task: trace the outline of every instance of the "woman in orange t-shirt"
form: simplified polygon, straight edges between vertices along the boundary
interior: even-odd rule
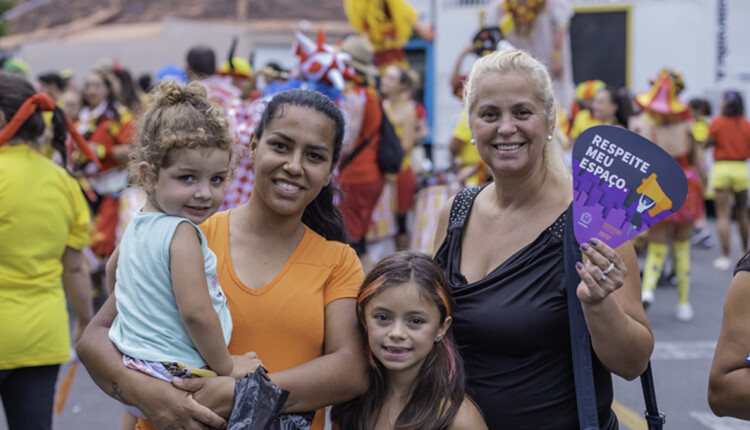
[[[715,161],[710,176],[710,184],[715,190],[715,199],[718,235],[720,240],[722,256],[713,261],[714,267],[724,271],[734,266],[730,256],[730,245],[729,236],[731,213],[730,199],[734,195],[743,253],[748,250],[748,228],[747,191],[750,183],[746,161],[750,156],[750,122],[744,118],[744,104],[741,95],[735,91],[728,91],[723,94],[721,105],[721,115],[713,119],[709,127],[709,135],[708,144],[714,145],[714,151],[713,156]]]
[[[344,119],[340,111],[328,98],[317,92],[297,89],[279,93],[269,102],[250,143],[250,157],[255,173],[254,189],[248,202],[230,211],[216,214],[202,225],[209,246],[218,257],[217,273],[228,300],[234,327],[229,348],[232,354],[256,353],[270,373],[271,380],[290,393],[284,413],[317,411],[311,429],[324,429],[323,407],[349,400],[365,392],[368,384],[367,363],[363,341],[358,331],[355,299],[364,276],[355,252],[346,243],[346,232],[339,212],[333,205],[333,192],[330,182],[341,151],[344,134]],[[78,353],[96,383],[112,397],[139,408],[157,428],[202,429],[206,426],[222,427],[229,418],[235,401],[235,379],[220,377],[178,380],[174,383],[181,389],[121,365],[121,355],[110,342],[107,333],[116,313],[113,295],[97,315],[78,345]],[[149,429],[152,424],[139,421],[137,429]],[[114,274],[108,272],[108,281],[114,282]]]

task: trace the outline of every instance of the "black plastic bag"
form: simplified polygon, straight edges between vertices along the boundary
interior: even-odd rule
[[[272,382],[268,377],[265,368],[260,367],[253,373],[236,381],[234,395],[234,405],[227,428],[229,430],[304,430],[309,429],[314,415],[313,412],[301,414],[279,414],[288,398],[289,393]]]

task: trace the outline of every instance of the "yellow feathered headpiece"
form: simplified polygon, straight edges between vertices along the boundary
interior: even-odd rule
[[[357,32],[366,34],[376,51],[387,49],[401,48],[407,43],[411,36],[413,26],[417,18],[417,11],[405,0],[344,0],[344,7],[347,18]],[[386,6],[389,14],[385,12]]]

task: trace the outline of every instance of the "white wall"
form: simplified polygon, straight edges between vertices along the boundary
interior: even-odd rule
[[[458,6],[451,2],[439,1],[435,22],[435,86],[434,90],[435,110],[433,150],[433,158],[436,168],[446,168],[450,163],[448,145],[453,129],[459,118],[462,109],[460,101],[452,94],[452,89],[449,82],[453,66],[463,48],[471,41],[478,28],[480,7],[474,6]],[[462,67],[462,71],[468,73],[475,57],[470,55]]]

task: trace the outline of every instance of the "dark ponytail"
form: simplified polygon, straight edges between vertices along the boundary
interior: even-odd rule
[[[52,122],[53,134],[51,142],[51,147],[60,154],[62,158],[62,166],[67,166],[68,153],[66,145],[66,139],[68,132],[65,115],[61,109],[56,105],[53,111]]]
[[[333,240],[348,244],[348,235],[345,228],[342,214],[334,204],[334,196],[341,191],[333,184],[329,184],[321,189],[320,193],[316,197],[306,208],[301,219],[303,223],[328,240]]]
[[[332,120],[335,127],[334,144],[332,158],[332,166],[336,165],[340,158],[344,138],[345,122],[342,112],[328,97],[317,91],[301,89],[291,89],[276,94],[267,104],[260,120],[254,131],[256,138],[260,139],[266,126],[276,117],[278,111],[285,105],[299,106],[313,109],[323,114]],[[302,217],[302,222],[314,231],[327,239],[347,243],[348,238],[341,213],[334,204],[334,196],[339,190],[333,183],[322,188],[320,192],[306,208]]]

